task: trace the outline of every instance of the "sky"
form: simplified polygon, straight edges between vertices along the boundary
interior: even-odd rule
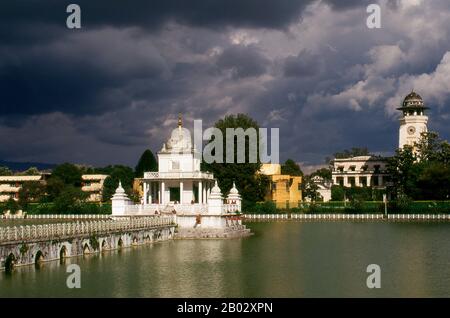
[[[243,113],[250,115],[264,128],[280,128],[280,160],[292,158],[306,168],[321,165],[332,153],[353,147],[365,147],[377,154],[392,154],[398,145],[399,107],[404,97],[413,89],[421,95],[429,109],[429,129],[438,132],[445,139],[450,138],[450,5],[448,0],[362,0],[276,0],[210,0],[110,1],[17,0],[0,2],[0,160],[55,163],[71,162],[96,166],[111,164],[135,165],[141,153],[149,147],[155,154],[176,126],[178,113],[182,113],[185,127],[193,129],[193,119],[202,119],[204,129],[225,115]],[[381,6],[381,29],[369,29],[366,24],[367,7],[371,2]],[[72,2],[81,7],[81,29],[68,29],[66,8]]]

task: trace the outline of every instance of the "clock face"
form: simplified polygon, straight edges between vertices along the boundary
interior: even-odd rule
[[[410,135],[414,135],[416,131],[416,128],[413,126],[409,126],[407,129],[408,134]]]

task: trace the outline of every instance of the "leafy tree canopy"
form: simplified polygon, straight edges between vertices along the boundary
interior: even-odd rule
[[[0,166],[0,176],[11,176],[13,173],[12,172],[8,167],[4,166]]]
[[[367,156],[371,155],[368,149],[369,148],[360,148],[354,147],[349,150],[345,150],[341,152],[338,152],[334,154],[334,158],[339,159],[343,159],[355,157],[360,156]]]
[[[281,165],[281,172],[283,175],[298,176],[303,176],[303,173],[300,167],[296,162],[291,159],[287,159],[284,164]]]
[[[156,160],[155,157],[151,151],[151,150],[148,149],[143,152],[135,168],[135,176],[138,178],[142,178],[145,171],[158,171],[158,165]]]
[[[235,141],[234,157],[236,162],[232,163],[226,163],[226,151],[224,151],[223,158],[223,163],[214,162],[210,163],[202,162],[202,170],[212,172],[217,179],[224,194],[228,193],[232,186],[234,180],[237,187],[244,201],[249,204],[254,204],[255,202],[264,200],[264,197],[269,186],[269,179],[265,176],[256,174],[262,165],[257,154],[257,163],[250,163],[249,138],[245,139],[245,163],[237,163],[237,144]],[[258,135],[259,126],[257,122],[247,115],[243,114],[230,115],[216,122],[214,126],[222,131],[223,139],[223,145],[226,146],[226,128],[241,128],[245,130],[249,128],[255,128]],[[259,145],[257,141],[256,149],[258,154]],[[257,134],[257,139],[259,139]]]
[[[394,196],[404,196],[412,198],[416,200],[446,200],[450,198],[450,147],[447,141],[441,140],[436,132],[427,132],[422,134],[421,140],[413,146],[407,146],[397,150],[395,156],[389,159],[387,168],[391,178],[392,184],[389,190]]]
[[[69,163],[63,163],[63,164],[56,166],[53,170],[51,178],[56,177],[63,181],[65,185],[72,185],[76,187],[80,187],[81,185],[81,179],[82,173],[81,169],[76,166],[76,165]]]

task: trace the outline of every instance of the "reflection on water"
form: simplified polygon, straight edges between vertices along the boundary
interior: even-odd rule
[[[413,297],[450,296],[450,242],[448,238],[450,224],[376,223],[309,223],[281,222],[277,223],[254,223],[249,225],[256,234],[250,238],[227,240],[185,240],[165,242],[95,255],[66,259],[64,263],[56,262],[42,263],[37,270],[32,266],[18,268],[10,275],[0,272],[0,296],[7,297],[180,297],[350,297]],[[366,287],[366,266],[373,263],[381,266],[381,289],[371,290]],[[81,289],[67,289],[66,284],[66,268],[71,262],[81,266]]]

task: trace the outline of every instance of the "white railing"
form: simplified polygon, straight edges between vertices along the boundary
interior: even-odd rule
[[[291,214],[290,219],[299,220],[379,220],[384,219],[384,214]],[[388,217],[389,220],[418,220],[429,221],[433,220],[450,221],[450,214],[389,214]],[[281,220],[289,218],[289,214],[244,214],[243,217],[248,220]]]
[[[200,171],[196,172],[145,172],[144,175],[144,179],[181,179],[185,178],[202,179],[209,179],[213,180],[213,174],[205,172],[201,172]]]
[[[174,225],[174,216],[150,216],[152,217],[127,218],[123,218],[115,220],[102,220],[46,224],[6,227],[0,228],[0,243],[4,243],[28,241],[41,240],[48,239],[48,240],[68,238],[77,236],[103,234],[124,231],[148,229],[149,228]]]
[[[241,210],[241,209],[240,205],[236,204],[224,204],[223,207],[223,213],[231,213],[240,212]]]
[[[87,219],[107,219],[111,218],[111,215],[101,214],[38,214],[34,215],[34,214],[17,215],[11,214],[7,214],[9,215],[0,215],[0,219],[72,219],[76,220]]]
[[[207,213],[207,204],[200,204],[196,203],[194,204],[160,204],[138,205],[140,204],[134,205],[129,205],[125,207],[125,213],[129,215],[152,215],[156,214],[155,212],[160,213],[158,214],[165,213],[172,213],[174,209],[177,214],[190,214]]]

